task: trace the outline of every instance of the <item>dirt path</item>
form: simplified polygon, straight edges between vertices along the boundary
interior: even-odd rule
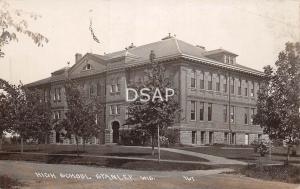
[[[170,152],[178,153],[186,155],[194,156],[195,157],[203,158],[209,160],[209,162],[203,162],[203,164],[216,165],[221,164],[225,165],[225,164],[229,165],[227,164],[243,165],[247,165],[247,163],[242,161],[234,160],[222,157],[205,154],[201,153],[184,150],[169,148],[162,148],[162,150]]]
[[[140,171],[116,169],[96,167],[75,165],[64,165],[35,163],[18,161],[0,161],[0,173],[1,175],[5,174],[11,177],[18,179],[26,184],[25,188],[61,188],[65,189],[84,188],[106,188],[110,189],[119,188],[142,188],[146,189],[167,188],[192,188],[211,189],[215,188],[230,189],[238,188],[239,189],[247,189],[262,188],[283,189],[293,189],[297,187],[297,185],[275,182],[269,182],[236,175],[220,174],[225,171],[229,171],[229,169],[206,170],[190,171],[153,171],[149,172],[145,171]]]

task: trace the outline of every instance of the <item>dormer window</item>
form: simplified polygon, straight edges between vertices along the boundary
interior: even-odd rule
[[[230,56],[226,55],[224,55],[225,57],[225,63],[229,63],[230,61]]]
[[[229,51],[222,49],[215,49],[217,50],[213,50],[204,52],[204,56],[205,56],[211,59],[228,64],[235,64],[236,62],[236,57],[239,56]]]
[[[224,55],[224,62],[228,64],[234,64],[234,57],[233,57],[229,55]]]
[[[230,64],[233,64],[234,62],[234,60],[232,56],[230,59]]]

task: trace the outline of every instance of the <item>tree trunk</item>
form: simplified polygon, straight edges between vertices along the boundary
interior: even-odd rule
[[[85,147],[86,139],[83,138],[83,152],[85,152]]]
[[[2,149],[2,143],[3,137],[2,133],[0,133],[0,152]]]
[[[152,149],[152,154],[151,152],[152,156],[154,156],[154,145],[155,147],[154,142],[154,135],[152,133],[151,137]]]
[[[157,141],[158,145],[157,143],[158,151],[158,163],[160,163],[160,136],[159,132],[160,134],[159,130],[159,126],[157,126]]]
[[[78,143],[78,138],[79,137],[75,136],[76,144],[76,148],[77,156],[79,156],[79,143],[78,145],[79,141]]]
[[[48,142],[48,135],[46,133],[45,140],[45,144],[49,143]]]
[[[290,145],[288,145],[287,154],[287,160],[286,165],[290,164],[289,163],[290,155]]]
[[[21,137],[21,153],[23,153],[23,137]]]

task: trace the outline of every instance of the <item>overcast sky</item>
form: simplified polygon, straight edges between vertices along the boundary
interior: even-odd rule
[[[300,41],[300,8],[299,1],[287,0],[275,0],[269,1],[257,0],[179,0],[156,0],[152,1],[146,0],[45,0],[9,0],[11,7],[34,12],[43,16],[39,20],[29,22],[32,30],[42,33],[49,38],[50,42],[43,47],[37,47],[28,39],[21,36],[18,43],[14,42],[5,47],[6,57],[0,59],[0,77],[15,83],[21,80],[24,84],[50,76],[51,72],[67,65],[68,61],[74,64],[74,56],[76,52],[84,54],[88,52],[100,54],[121,50],[133,43],[138,46],[160,40],[169,33],[176,34],[177,38],[192,44],[205,46],[207,50],[212,50],[220,47],[238,54],[236,62],[262,71],[262,67],[269,64],[273,65],[279,52],[284,48],[285,41]],[[100,45],[92,40],[89,30],[89,17],[93,20],[94,30],[101,43]]]

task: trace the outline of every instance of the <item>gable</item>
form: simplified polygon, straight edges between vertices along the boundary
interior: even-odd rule
[[[80,62],[78,62],[70,68],[69,72],[69,76],[88,75],[94,73],[101,72],[106,70],[106,65],[105,60],[101,60],[98,58],[93,57],[92,55],[86,54],[83,58],[78,61]]]

